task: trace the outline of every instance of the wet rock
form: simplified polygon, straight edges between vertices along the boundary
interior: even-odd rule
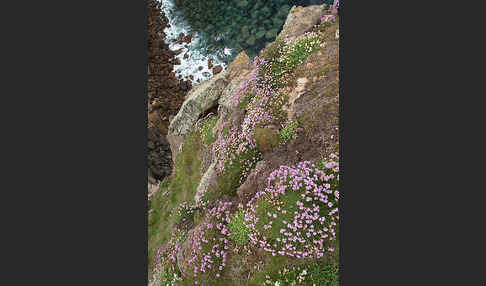
[[[189,43],[191,42],[193,35],[192,33],[188,35],[183,38],[182,42]]]
[[[216,65],[213,69],[213,75],[215,75],[221,72],[223,68],[219,65],[217,67]]]

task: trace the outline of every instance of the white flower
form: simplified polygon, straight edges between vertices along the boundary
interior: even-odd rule
[[[280,286],[280,282],[278,281],[276,281],[275,284],[275,286]]]

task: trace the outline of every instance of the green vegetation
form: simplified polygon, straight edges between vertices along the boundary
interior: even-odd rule
[[[286,106],[296,77],[303,77],[298,72],[308,67],[303,65],[309,55],[318,49],[324,41],[323,35],[313,32],[298,39],[293,43],[278,41],[269,46],[258,60],[264,59],[257,79],[238,95],[234,102],[242,112],[233,115],[208,116],[197,122],[195,130],[187,137],[176,159],[173,175],[161,184],[161,190],[154,195],[149,223],[149,269],[154,270],[154,264],[158,263],[157,272],[151,286],[170,285],[233,285],[243,286],[264,285],[309,285],[338,286],[338,225],[329,226],[329,240],[317,233],[322,230],[320,219],[325,217],[329,224],[339,221],[337,210],[339,195],[338,167],[337,162],[306,163],[300,167],[280,166],[281,172],[272,173],[268,178],[272,185],[265,186],[265,195],[258,198],[255,194],[254,211],[240,209],[235,213],[235,205],[217,209],[220,202],[247,203],[235,197],[237,189],[245,180],[262,156],[262,151],[271,150],[279,144],[296,139],[298,134],[303,138],[307,133],[330,129],[327,118],[334,114],[327,105],[317,106],[296,119],[286,122],[288,116]],[[265,40],[268,34],[272,34],[272,25],[282,25],[278,17],[272,20],[272,10],[260,4],[258,12],[250,10],[258,3],[253,0],[240,0],[233,7],[255,14],[256,19],[263,15],[262,19],[243,26],[239,32],[246,35],[245,42],[254,45]],[[194,195],[201,179],[202,157],[208,151],[217,156],[216,167],[217,177],[195,207]],[[332,199],[333,205],[318,202],[309,196],[302,200],[307,186],[297,187],[302,180],[333,191],[325,195]],[[308,208],[306,216],[314,213],[320,216],[300,223],[307,229],[315,229],[316,233],[300,234],[287,225],[295,220],[300,205]],[[314,242],[311,234],[323,238],[323,249],[300,256],[288,250],[283,251],[284,239],[291,236],[302,237],[304,242],[293,240],[292,244],[300,254],[319,244]],[[184,241],[186,228],[192,228],[193,233],[190,250],[197,250],[176,263],[176,254],[180,246],[173,243]],[[325,64],[314,64],[314,70],[306,69],[307,73],[335,76],[334,62],[325,60]],[[157,250],[161,247],[171,249],[162,256],[167,258],[163,263],[157,262]],[[193,275],[193,265],[208,267],[198,272],[197,277]],[[272,199],[270,193],[275,194],[284,187],[287,192]],[[274,80],[274,84],[261,80],[265,75]],[[180,261],[185,276],[182,280],[178,266]],[[264,246],[254,244],[255,240],[269,242]],[[218,131],[214,129],[219,119],[223,124]],[[313,171],[307,177],[307,163]],[[214,249],[225,250],[225,255],[220,254]],[[206,255],[211,255],[211,261],[205,260]],[[242,122],[240,126],[232,126],[235,122]],[[217,30],[217,25],[206,28]],[[196,261],[187,260],[197,255]],[[250,220],[245,221],[246,211]],[[313,203],[319,206],[317,211]],[[223,6],[230,10],[235,8]],[[288,1],[277,1],[284,4]]]
[[[221,175],[216,185],[209,188],[208,192],[203,195],[203,200],[208,201],[213,201],[219,198],[224,195],[229,195],[234,196],[238,187],[242,184],[243,180],[247,176],[249,172],[254,166],[259,159],[260,155],[257,150],[249,150],[249,151],[242,153],[238,155],[234,154],[235,158],[232,162],[228,161],[226,162],[224,171]]]
[[[277,271],[272,271],[265,274],[265,280],[261,285],[266,285],[271,286],[278,285],[282,286],[291,285],[314,286],[314,285],[325,286],[339,286],[338,266],[326,264],[322,262],[308,262],[282,268]]]
[[[238,103],[238,108],[241,110],[245,110],[248,105],[253,97],[255,96],[254,93],[245,93],[245,94],[242,100]]]
[[[162,184],[161,190],[155,194],[152,200],[152,213],[148,225],[149,226],[148,233],[148,252],[149,270],[154,268],[153,262],[156,256],[158,248],[169,241],[172,231],[171,231],[180,218],[176,212],[182,202],[186,202],[191,205],[194,203],[194,197],[200,178],[201,161],[198,157],[202,148],[201,143],[201,139],[196,132],[191,136],[187,137],[183,145],[182,150],[178,155],[176,159],[174,174],[171,178]]]
[[[257,148],[261,151],[267,151],[272,149],[279,144],[279,134],[277,130],[272,128],[261,128],[257,127],[256,129],[255,127],[255,134],[254,134],[256,142]]]
[[[238,245],[243,245],[248,244],[250,240],[248,236],[250,232],[250,230],[245,226],[244,221],[244,215],[243,211],[238,211],[233,217],[229,225],[230,238]]]
[[[218,118],[217,116],[210,116],[206,118],[200,123],[199,129],[198,131],[202,140],[202,141],[206,147],[212,144],[215,140],[216,139],[213,133],[214,126],[216,125]]]
[[[296,140],[295,139],[297,138],[297,132],[298,122],[296,121],[292,121],[285,125],[279,133],[278,135],[282,143],[284,143],[292,139]]]

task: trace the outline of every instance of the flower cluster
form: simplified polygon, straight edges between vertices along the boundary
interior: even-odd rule
[[[314,257],[321,258],[325,252],[334,252],[333,248],[328,246],[327,242],[336,239],[336,228],[338,220],[339,184],[339,169],[338,156],[333,154],[329,161],[314,164],[308,161],[301,162],[296,167],[282,166],[270,174],[267,185],[264,191],[260,191],[248,204],[248,208],[245,214],[245,222],[251,230],[250,239],[254,244],[259,246],[274,256],[278,254],[299,258]]]
[[[253,70],[250,76],[237,91],[234,95],[232,103],[235,108],[240,107],[242,102],[247,111],[240,126],[230,126],[229,120],[223,122],[218,131],[217,139],[212,146],[213,154],[216,154],[216,170],[222,173],[228,168],[235,166],[241,168],[240,184],[245,180],[251,170],[256,164],[261,154],[256,148],[255,129],[262,126],[274,124],[278,125],[284,119],[281,108],[286,102],[287,98],[283,91],[288,80],[285,75],[289,76],[293,70],[307,58],[309,54],[318,48],[321,42],[319,34],[310,32],[298,38],[278,45],[273,56],[268,59],[264,56],[253,58]],[[221,117],[226,118],[226,113],[222,111]]]
[[[182,231],[173,233],[169,242],[165,245],[159,248],[155,260],[155,265],[153,273],[153,277],[149,284],[149,286],[167,285],[174,286],[177,280],[181,282],[182,278],[179,274],[176,265],[176,253],[180,250],[179,246],[183,239],[185,234],[186,233]]]
[[[282,142],[286,142],[290,140],[291,139],[296,139],[297,137],[297,132],[298,122],[296,121],[290,121],[285,125],[284,125],[282,129],[279,133],[279,136],[282,141]]]
[[[337,14],[339,9],[339,0],[334,0],[332,11],[332,13]]]
[[[230,216],[229,209],[232,203],[228,202],[218,202],[218,204],[206,213],[206,220],[195,228],[192,240],[190,259],[188,261],[189,264],[194,266],[193,271],[194,278],[197,278],[200,274],[215,275],[211,278],[217,278],[221,276],[226,263],[226,258],[228,251],[228,237],[229,233],[227,225],[230,221]]]
[[[213,145],[213,152],[217,157],[217,162],[216,166],[218,171],[223,172],[227,167],[238,164],[242,171],[240,178],[240,183],[242,183],[259,159],[259,153],[256,149],[256,141],[254,137],[254,132],[256,127],[271,123],[279,119],[270,107],[274,104],[279,102],[280,92],[269,84],[270,77],[260,72],[267,64],[264,58],[255,57],[253,62],[254,69],[250,77],[234,95],[233,100],[233,106],[237,107],[243,95],[251,95],[249,99],[249,109],[244,118],[241,126],[234,126],[229,130],[229,121],[224,122],[219,130],[217,139]],[[223,112],[221,116],[224,117],[227,115]],[[224,135],[226,127],[228,133]]]
[[[338,13],[339,5],[339,0],[335,0],[331,9],[328,13],[330,12],[330,14],[326,14],[321,17],[321,23],[334,23],[336,20],[336,16],[334,16]]]
[[[178,211],[178,216],[179,216],[181,220],[183,220],[187,219],[192,216],[195,210],[199,208],[198,207],[194,205],[190,206],[185,200],[184,202],[180,204],[177,211]]]
[[[330,14],[326,14],[321,17],[321,23],[327,23],[327,22],[331,23],[335,22],[336,18],[334,15]]]
[[[336,265],[328,264],[323,265],[319,263],[313,263],[311,264],[307,263],[302,265],[285,266],[283,269],[278,271],[278,273],[274,272],[266,274],[262,285],[267,286],[273,286],[275,285],[284,286],[288,285],[293,286],[299,285],[326,286],[337,286],[339,282],[338,273],[338,269]]]
[[[281,64],[281,68],[276,75],[280,75],[291,72],[294,68],[301,64],[314,50],[318,48],[320,43],[320,39],[317,33],[313,32],[309,32],[304,34],[298,38],[286,43],[282,48],[280,52],[280,57],[276,60]]]

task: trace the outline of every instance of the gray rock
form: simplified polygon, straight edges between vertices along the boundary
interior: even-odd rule
[[[182,136],[187,134],[191,129],[191,128],[202,114],[216,105],[221,95],[222,91],[227,83],[226,78],[226,73],[223,72],[204,82],[190,90],[185,101],[177,114],[171,122],[169,126],[168,135],[173,136]]]
[[[212,163],[202,177],[196,191],[195,198],[197,204],[200,200],[203,194],[207,192],[210,186],[216,182],[217,178],[217,172],[215,172],[215,163]]]
[[[296,37],[303,34],[306,31],[310,29],[319,22],[320,17],[322,16],[325,10],[325,4],[320,5],[315,5],[304,7],[299,7],[293,6],[290,11],[288,15],[285,23],[278,37],[283,39],[288,38]]]

